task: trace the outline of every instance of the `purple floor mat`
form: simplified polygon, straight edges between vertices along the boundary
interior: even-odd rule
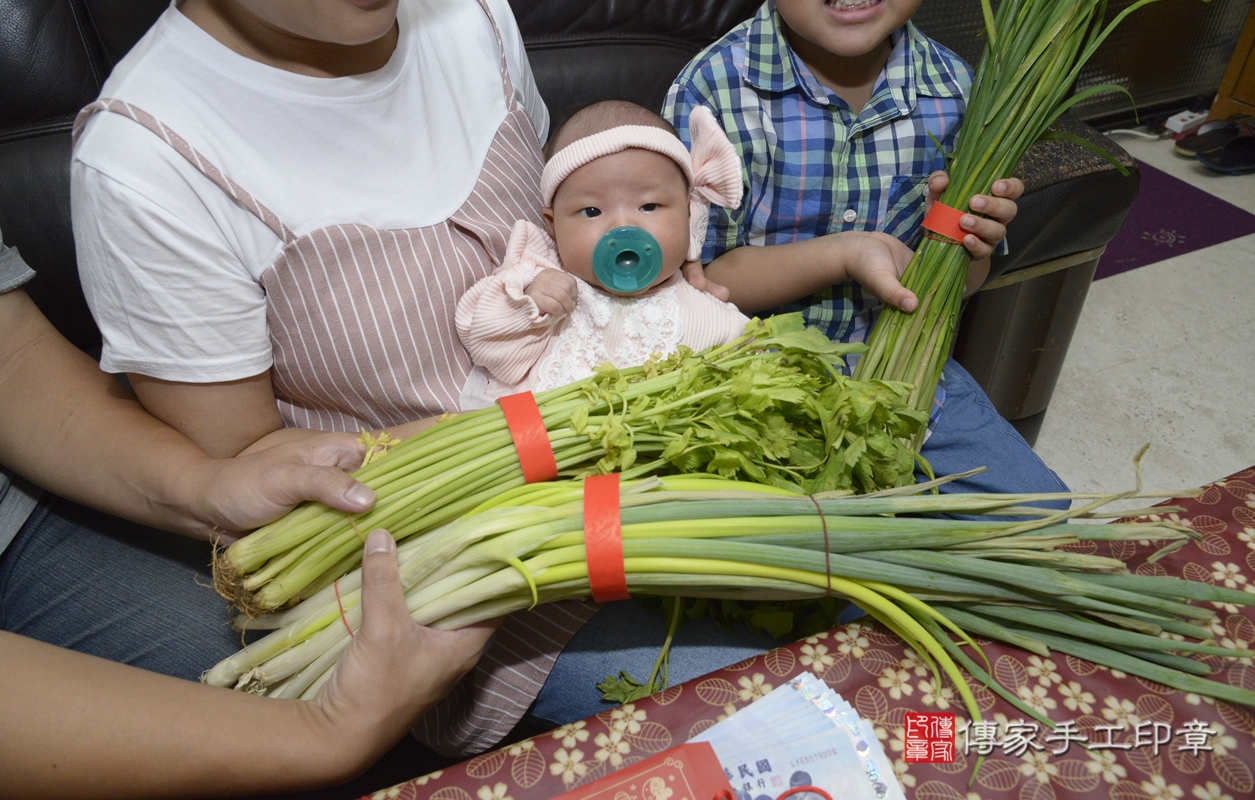
[[[1231,204],[1149,165],[1138,162],[1141,173],[1140,191],[1121,230],[1109,244],[1097,268],[1095,280],[1117,274],[1246,235],[1255,233],[1255,216]]]

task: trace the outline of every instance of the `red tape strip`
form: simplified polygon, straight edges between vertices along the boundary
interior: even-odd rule
[[[594,600],[598,603],[629,599],[625,573],[620,515],[619,475],[617,473],[590,477],[584,481],[584,527],[589,580]]]
[[[533,395],[530,391],[501,397],[497,400],[502,409],[516,449],[526,484],[554,480],[557,476],[558,470],[554,454],[543,419]]]
[[[941,235],[960,243],[964,241],[967,232],[960,227],[960,219],[967,213],[938,202],[933,202],[922,223],[925,229]]]

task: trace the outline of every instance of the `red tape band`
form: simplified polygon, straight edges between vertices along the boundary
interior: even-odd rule
[[[598,603],[629,599],[625,573],[620,513],[619,474],[588,477],[584,483],[584,527],[589,580],[593,599]]]
[[[533,395],[530,391],[498,398],[498,402],[502,409],[518,455],[526,484],[554,480],[557,476],[558,470],[554,454],[543,419]]]
[[[962,243],[967,233],[960,225],[961,218],[967,213],[938,202],[933,202],[922,223],[924,228],[953,240],[958,243]]]
[[[351,638],[355,638],[354,632],[347,619],[345,610],[342,602],[337,579],[333,584],[337,601],[337,604],[340,611],[340,618],[344,626],[348,632]]]

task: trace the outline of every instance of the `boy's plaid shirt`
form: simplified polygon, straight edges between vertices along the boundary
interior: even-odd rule
[[[688,116],[696,105],[712,109],[743,159],[749,187],[740,210],[713,207],[702,259],[705,264],[735,246],[783,244],[841,231],[876,230],[892,234],[914,248],[918,242],[929,173],[946,166],[933,136],[947,152],[953,149],[973,71],[959,57],[926,37],[910,22],[892,35],[892,52],[867,106],[856,116],[839,97],[823,87],[790,48],[773,1],[768,0],[753,18],[740,25],[696,57],[671,86],[663,111],[688,145]],[[850,280],[778,310],[803,312],[808,323],[825,331],[833,340],[864,341],[879,301]]]

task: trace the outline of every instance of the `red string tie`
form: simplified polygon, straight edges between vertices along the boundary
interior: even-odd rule
[[[788,797],[795,794],[800,794],[806,792],[812,792],[817,794],[826,800],[833,800],[830,794],[818,787],[814,786],[800,786],[789,789],[778,796],[776,800],[784,800]]]
[[[812,495],[807,496],[815,506],[822,526],[824,541],[824,549],[826,580],[825,593],[826,597],[831,596],[831,577],[829,535],[824,514],[820,505],[816,498]]]
[[[337,579],[333,584],[340,614],[340,618],[344,626],[348,632],[351,638],[355,638],[354,632],[346,618],[346,613],[342,601]]]

